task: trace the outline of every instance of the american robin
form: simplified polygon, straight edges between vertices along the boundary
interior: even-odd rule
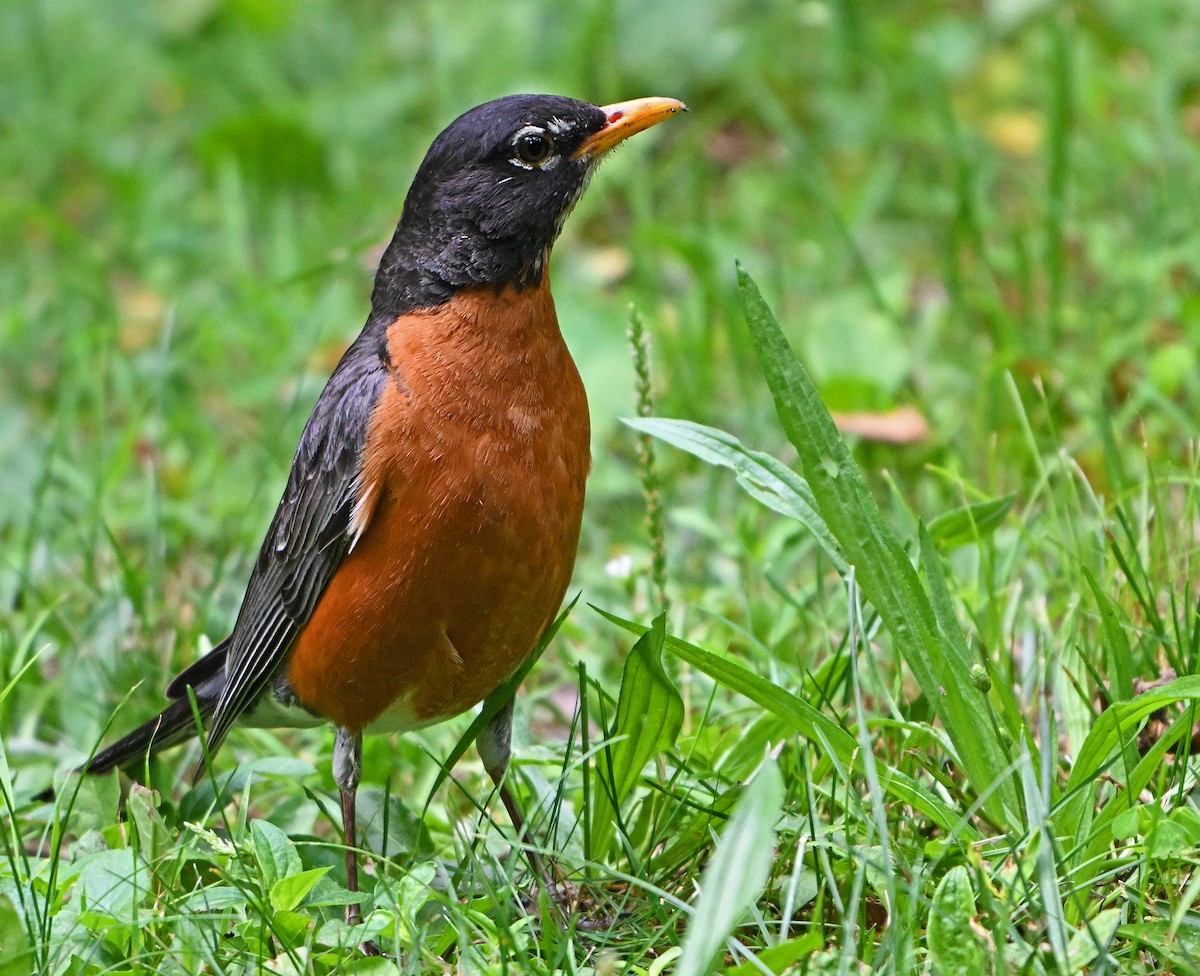
[[[172,702],[160,715],[93,757],[85,768],[92,774],[129,766],[196,733],[192,696],[205,726],[210,761],[233,726],[336,726],[333,768],[343,810],[348,887],[357,891],[355,805],[363,733],[405,732],[448,719],[486,699],[522,666],[560,606],[573,569],[590,460],[588,406],[579,374],[560,333],[546,266],[553,243],[603,155],[623,140],[686,108],[673,98],[644,98],[601,107],[555,95],[514,95],[480,105],[457,118],[435,140],[414,176],[396,231],[379,264],[366,325],[333,371],[303,431],[285,489],[251,574],[233,630],[219,645],[176,677],[166,690]],[[502,780],[510,758],[511,696],[477,739],[477,749],[519,832],[521,816]],[[354,905],[346,920],[360,920]]]

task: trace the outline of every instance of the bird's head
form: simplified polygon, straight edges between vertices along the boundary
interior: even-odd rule
[[[380,264],[373,300],[375,314],[396,315],[415,307],[442,303],[462,288],[479,285],[533,285],[540,282],[549,250],[603,155],[621,141],[686,108],[681,102],[666,98],[645,98],[601,107],[568,98],[548,95],[513,95],[480,105],[457,118],[434,141],[418,170],[408,194],[396,233]]]

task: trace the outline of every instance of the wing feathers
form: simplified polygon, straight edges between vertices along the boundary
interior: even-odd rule
[[[317,403],[302,436],[284,494],[262,546],[233,631],[229,638],[225,682],[208,727],[208,750],[212,756],[240,714],[255,703],[285,664],[290,648],[353,542],[365,531],[373,503],[361,493],[364,446],[372,414],[388,376],[388,364],[380,357],[379,324],[370,322],[337,366]]]

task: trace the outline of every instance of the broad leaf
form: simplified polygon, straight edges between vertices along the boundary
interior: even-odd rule
[[[700,893],[683,946],[683,952],[675,972],[679,976],[709,976],[714,958],[728,937],[754,905],[767,882],[774,852],[775,825],[780,815],[783,793],[782,781],[775,763],[767,761],[747,788],[720,838],[715,855],[705,870],[700,883]]]
[[[281,878],[271,886],[269,894],[271,904],[275,911],[291,911],[297,908],[309,893],[330,869],[329,865],[304,871]]]
[[[986,949],[972,927],[976,908],[970,873],[965,866],[959,865],[947,872],[938,885],[930,908],[927,931],[927,942],[934,973],[943,976],[981,976],[985,973]]]
[[[255,820],[250,823],[251,840],[266,890],[270,891],[278,881],[299,873],[302,869],[301,860],[293,844],[284,831],[268,821]]]
[[[597,795],[591,835],[591,859],[603,860],[615,837],[623,803],[635,787],[647,763],[674,743],[682,723],[683,702],[674,684],[663,668],[661,658],[665,634],[665,615],[659,615],[650,629],[638,639],[625,662],[615,718],[599,763],[601,782]]]

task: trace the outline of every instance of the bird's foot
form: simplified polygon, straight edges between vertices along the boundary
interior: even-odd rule
[[[362,924],[362,917],[360,908],[358,904],[346,905],[345,918],[347,925],[354,926]],[[382,952],[378,944],[373,940],[368,940],[359,944],[359,951],[365,956],[381,956]]]
[[[577,930],[597,932],[612,929],[627,912],[614,909],[610,901],[597,892],[594,886],[572,882],[555,871],[556,879],[551,883],[539,882],[538,888],[543,894],[564,930],[574,925]]]

